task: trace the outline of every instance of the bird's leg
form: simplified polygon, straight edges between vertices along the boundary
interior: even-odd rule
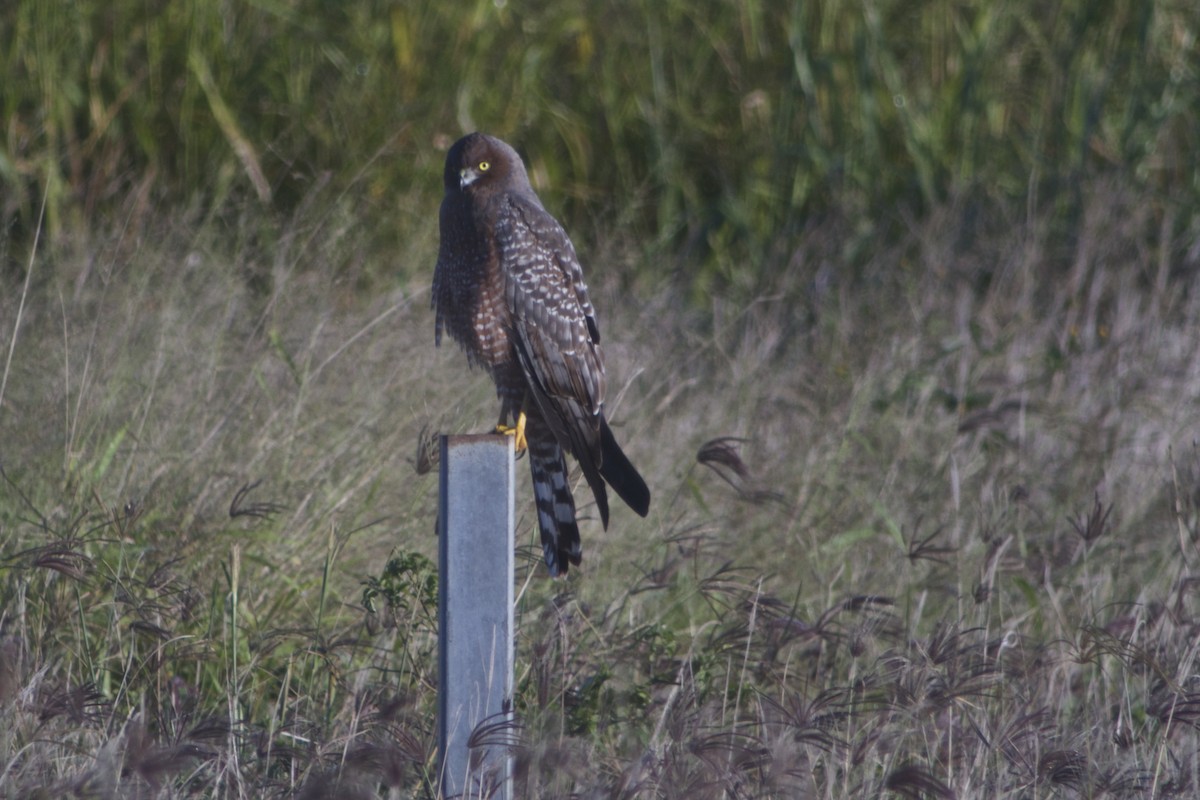
[[[511,427],[505,424],[507,416],[502,413],[501,421],[496,425],[496,433],[514,436],[514,450],[517,456],[523,455],[527,448],[527,442],[525,433],[526,423],[526,416],[525,407],[527,396],[523,400],[517,415],[515,426]]]

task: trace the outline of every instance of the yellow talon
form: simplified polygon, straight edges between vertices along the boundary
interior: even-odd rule
[[[496,425],[496,432],[502,434],[514,437],[514,450],[517,455],[524,453],[527,448],[527,442],[525,433],[526,421],[526,414],[522,410],[518,415],[515,427],[511,427],[503,424]]]

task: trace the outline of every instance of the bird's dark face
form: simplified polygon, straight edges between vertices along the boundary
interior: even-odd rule
[[[478,133],[471,133],[454,144],[448,153],[444,174],[444,185],[447,192],[460,191],[472,193],[488,186],[513,185],[509,183],[515,179],[518,185],[528,182],[522,161],[519,156],[509,145],[493,137]]]

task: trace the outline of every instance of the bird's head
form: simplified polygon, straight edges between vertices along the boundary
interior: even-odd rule
[[[458,140],[451,148],[447,156],[444,174],[444,184],[447,192],[456,191],[473,192],[484,186],[505,186],[511,188],[519,188],[523,185],[528,187],[528,178],[521,158],[512,147],[497,138],[479,133],[472,133]]]

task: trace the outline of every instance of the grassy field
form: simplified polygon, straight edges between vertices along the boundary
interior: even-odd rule
[[[439,191],[440,153],[461,133],[480,128],[515,142],[529,161],[534,185],[589,246],[615,228],[658,256],[621,266],[651,279],[669,264],[678,287],[701,299],[713,291],[757,298],[788,263],[793,242],[813,219],[834,216],[855,221],[842,231],[842,268],[863,270],[880,242],[904,235],[904,215],[922,216],[960,197],[1055,213],[1039,221],[1070,237],[1084,202],[1077,191],[1092,176],[1113,174],[1181,209],[1171,223],[1195,237],[1200,209],[1200,47],[1200,8],[1191,0],[1022,0],[984,4],[977,0],[773,1],[667,0],[479,2],[267,0],[216,4],[192,0],[53,3],[13,0],[0,6],[0,61],[9,77],[0,88],[1,258],[9,240],[27,246],[43,210],[47,238],[54,243],[99,219],[122,219],[136,235],[148,210],[169,207],[238,229],[251,209],[266,218],[337,214],[370,219],[377,253],[406,250]],[[415,279],[425,266],[373,258],[374,277]]]
[[[585,523],[585,564],[564,583],[544,578],[523,464],[519,512],[518,786],[525,797],[906,797],[1189,796],[1199,781],[1196,565],[1200,532],[1200,311],[1195,262],[1159,259],[1160,224],[1145,197],[1092,185],[1074,250],[1050,250],[1037,218],[961,245],[952,209],[914,226],[908,238],[871,256],[870,281],[845,279],[837,264],[841,231],[814,227],[770,291],[749,304],[688,305],[670,288],[641,296],[618,288],[621,251],[587,253],[611,366],[613,419],[656,495],[648,520],[617,510],[610,531]],[[351,248],[353,239],[328,228],[288,229],[268,248],[229,253],[217,236],[163,221],[150,237],[92,234],[29,263],[28,280],[5,293],[0,508],[0,705],[0,783],[4,797],[421,797],[429,790],[434,722],[435,475],[417,470],[428,432],[479,430],[495,417],[491,384],[451,348],[433,349],[427,275],[368,298],[348,278],[320,269],[329,249]],[[403,256],[432,268],[433,232]]]
[[[517,144],[549,209],[564,220],[583,256],[610,363],[609,418],[655,495],[647,520],[617,508],[607,533],[583,506],[584,565],[563,583],[545,579],[525,466],[519,464],[517,729],[500,733],[515,750],[520,798],[1160,798],[1200,794],[1200,243],[1200,11],[1192,0],[811,3],[654,0],[507,3],[139,2],[59,4],[16,0],[0,12],[0,453],[0,798],[431,798],[436,664],[436,475],[426,461],[432,434],[484,430],[497,416],[493,388],[452,346],[435,350],[429,304],[443,153],[459,133],[479,126]]]

